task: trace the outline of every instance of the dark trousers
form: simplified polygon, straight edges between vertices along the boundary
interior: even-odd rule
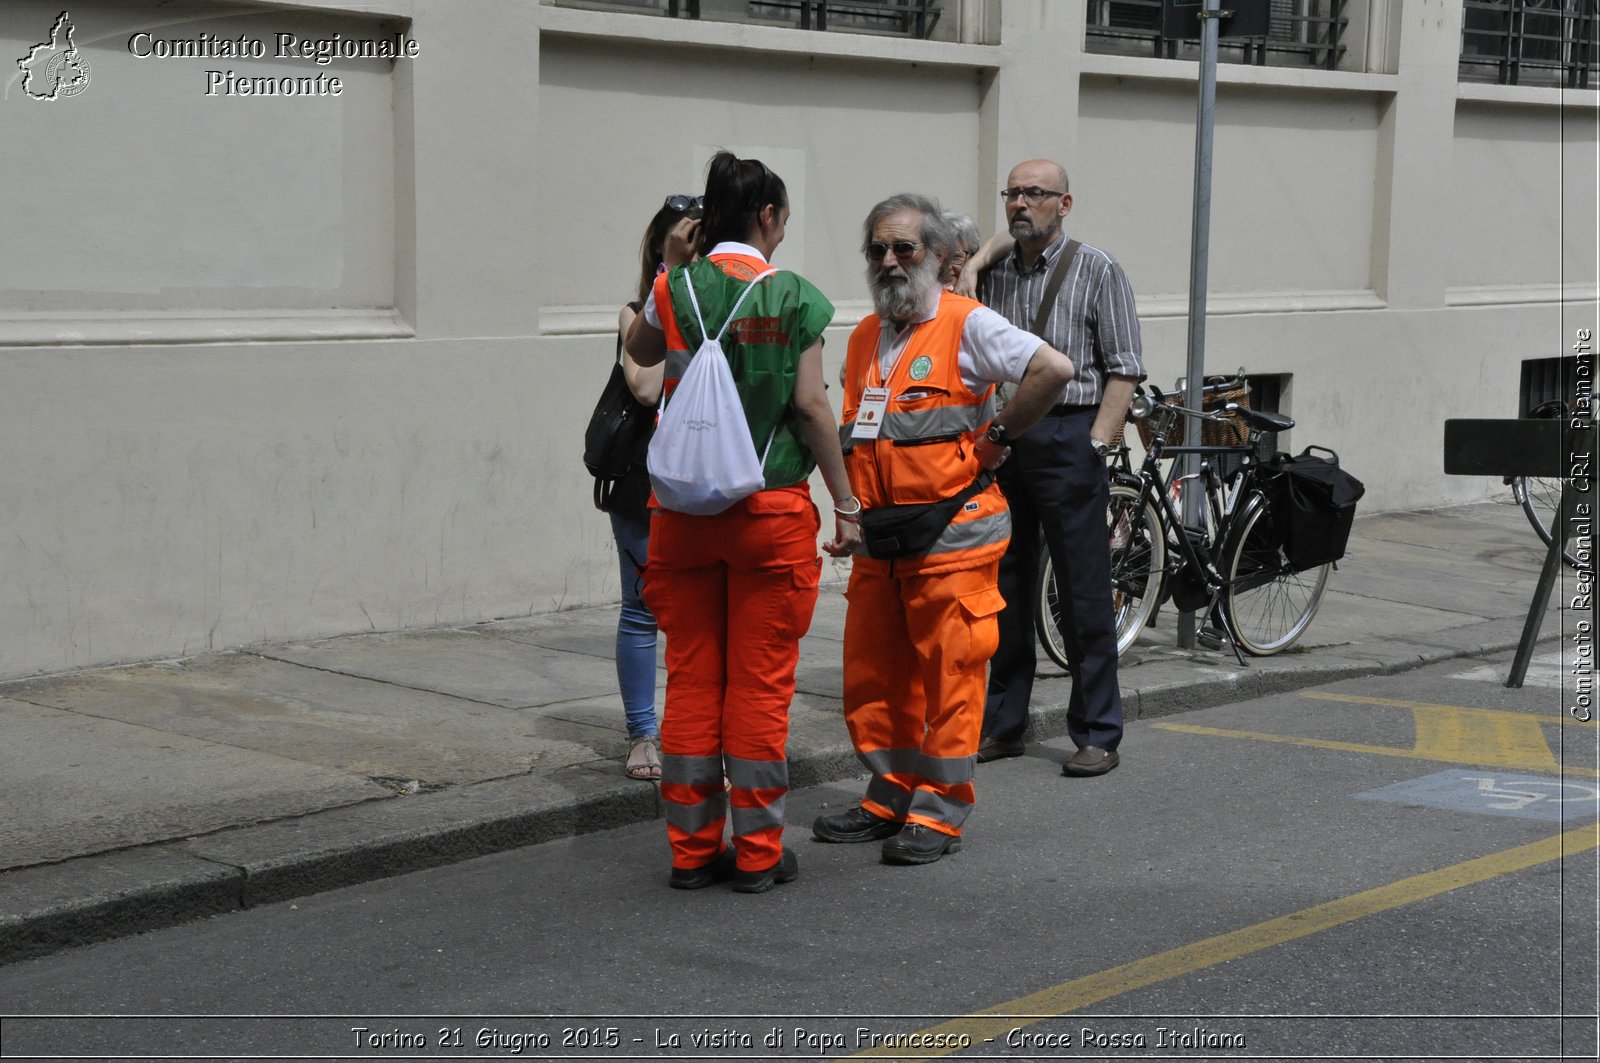
[[[988,737],[1019,741],[1027,724],[1037,656],[1035,615],[1039,607],[1034,588],[1041,559],[1041,534],[1053,563],[1060,593],[1062,635],[1074,679],[1068,707],[1068,734],[1077,745],[1116,749],[1123,733],[1123,709],[1117,675],[1116,638],[1112,605],[1107,508],[1110,488],[1104,462],[1091,449],[1090,432],[1096,412],[1091,406],[1054,411],[1014,441],[1011,456],[1000,469],[998,479],[1011,508],[1013,537],[1000,565],[999,588],[1007,604],[1000,616],[1000,643],[991,663],[983,731]]]

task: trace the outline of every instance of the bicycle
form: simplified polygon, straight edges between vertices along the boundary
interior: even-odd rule
[[[1112,591],[1119,657],[1135,642],[1161,603],[1169,598],[1180,610],[1202,610],[1222,634],[1205,640],[1218,648],[1224,637],[1243,665],[1242,650],[1254,656],[1270,656],[1289,648],[1305,633],[1325,594],[1332,562],[1295,572],[1285,557],[1258,456],[1262,434],[1292,429],[1293,419],[1229,403],[1215,412],[1190,410],[1167,401],[1158,388],[1154,404],[1141,394],[1135,398],[1129,417],[1149,420],[1153,438],[1138,472],[1133,473],[1124,448],[1120,469],[1113,465],[1107,517],[1112,566]],[[1068,665],[1059,630],[1059,594],[1048,554],[1044,555],[1036,585],[1036,631],[1050,658],[1065,669]],[[1170,445],[1166,439],[1183,417],[1222,422],[1236,419],[1245,425],[1246,439],[1239,445],[1186,447]],[[1204,490],[1202,527],[1186,527],[1175,495],[1194,483]],[[1199,454],[1203,460],[1199,471],[1178,478],[1175,468],[1162,476],[1161,459],[1181,454]],[[1224,477],[1209,459],[1220,457],[1235,467]]]
[[[1552,542],[1552,527],[1565,482],[1559,478],[1517,476],[1508,478],[1515,502],[1520,506],[1542,542],[1547,546]],[[1528,413],[1527,417],[1539,419],[1564,418],[1569,414],[1569,406],[1561,399],[1552,399],[1540,404]],[[1580,564],[1577,554],[1572,549],[1564,549],[1562,558],[1569,567],[1578,568]]]

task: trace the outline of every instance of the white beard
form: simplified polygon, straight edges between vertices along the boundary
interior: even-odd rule
[[[878,267],[868,267],[868,280],[875,311],[880,318],[899,324],[903,324],[919,318],[934,298],[939,289],[939,264],[930,256],[925,256],[922,262],[904,271],[907,275],[904,279],[885,277]]]

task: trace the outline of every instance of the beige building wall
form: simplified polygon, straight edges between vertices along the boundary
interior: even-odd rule
[[[0,649],[0,677],[355,631],[465,623],[615,600],[617,571],[606,519],[591,507],[580,436],[613,349],[616,308],[629,296],[641,227],[666,193],[700,188],[705,160],[720,146],[763,158],[787,179],[795,216],[777,264],[806,272],[839,306],[829,359],[865,310],[858,228],[868,206],[891,191],[926,191],[992,229],[1002,222],[995,194],[1013,162],[1038,153],[1062,159],[1073,174],[1072,232],[1119,255],[1138,290],[1152,377],[1166,385],[1183,369],[1195,112],[1193,64],[1085,53],[1082,5],[1030,0],[948,2],[938,41],[922,41],[622,14],[514,0],[352,0],[272,4],[81,0],[69,12],[90,82],[77,96],[30,99],[13,61],[49,38],[60,4],[11,0],[0,6],[0,189]],[[1287,374],[1295,445],[1329,444],[1368,485],[1369,512],[1495,497],[1499,484],[1442,475],[1444,418],[1513,415],[1520,359],[1561,354],[1576,327],[1595,327],[1595,93],[1458,84],[1459,2],[1371,0],[1354,4],[1354,72],[1223,67],[1218,97],[1207,369]],[[134,56],[128,41],[141,31],[160,38],[375,38],[403,31],[420,49],[408,60]],[[245,78],[341,78],[340,96],[209,96],[211,69]]]

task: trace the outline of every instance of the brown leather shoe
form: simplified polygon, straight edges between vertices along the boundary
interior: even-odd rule
[[[990,737],[984,737],[977,752],[977,763],[985,763],[996,760],[1023,756],[1025,752],[1025,743],[1021,741],[1011,741]]]
[[[1118,766],[1120,759],[1116,751],[1094,746],[1084,746],[1077,750],[1063,765],[1063,775],[1078,777],[1092,777],[1106,774]]]

